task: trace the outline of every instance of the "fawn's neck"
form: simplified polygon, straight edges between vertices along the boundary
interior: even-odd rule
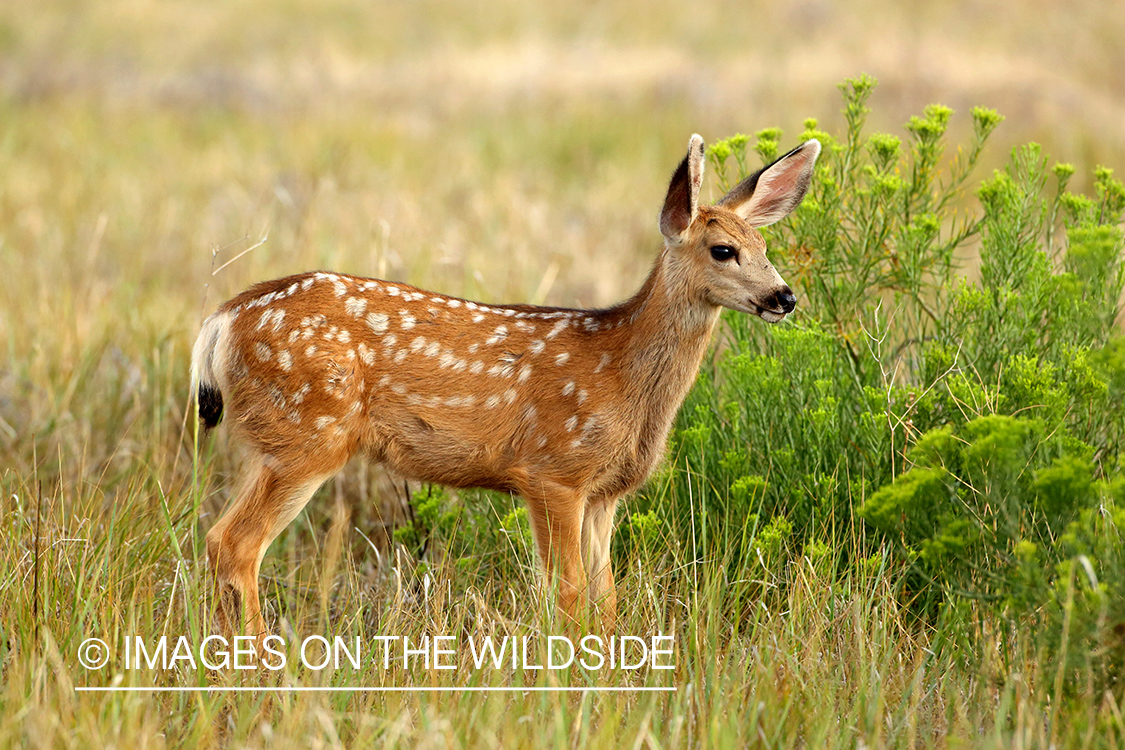
[[[664,442],[676,413],[694,382],[719,314],[719,307],[704,300],[691,285],[687,270],[679,266],[676,257],[665,247],[642,287],[632,298],[615,308],[612,312],[628,316],[633,322],[625,327],[621,367],[622,382],[637,415],[641,420],[641,450],[662,452]]]

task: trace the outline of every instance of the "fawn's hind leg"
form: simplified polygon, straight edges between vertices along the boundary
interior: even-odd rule
[[[582,525],[582,545],[589,582],[589,598],[600,618],[601,626],[605,633],[613,633],[616,625],[616,592],[610,556],[610,548],[614,527],[614,521],[617,499],[592,501],[586,507]]]
[[[247,462],[244,472],[246,481],[235,501],[208,533],[206,539],[209,564],[215,579],[217,627],[220,633],[229,639],[245,620],[248,634],[262,637],[268,633],[259,598],[258,578],[261,561],[268,546],[304,507],[320,485],[342,466],[342,462],[327,472],[322,464],[314,473],[287,471],[287,467],[271,457],[261,457]]]

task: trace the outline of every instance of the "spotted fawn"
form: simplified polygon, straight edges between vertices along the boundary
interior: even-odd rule
[[[579,621],[590,602],[607,632],[615,627],[616,595],[609,554],[617,502],[644,481],[661,458],[672,421],[695,378],[722,306],[778,322],[794,309],[796,298],[766,257],[764,240],[756,228],[778,221],[797,207],[807,191],[821,144],[811,139],[737,185],[714,206],[698,205],[705,156],[702,139],[696,134],[672,177],[659,222],[664,245],[642,288],[626,302],[601,310],[483,304],[418,289],[405,284],[325,272],[306,273],[257,284],[222,305],[204,324],[193,351],[192,369],[200,419],[209,429],[227,412],[232,438],[246,449],[238,496],[207,535],[207,553],[218,593],[217,625],[228,634],[242,621],[256,634],[266,634],[257,581],[265,549],[302,509],[319,487],[359,451],[403,476],[458,488],[483,487],[524,497],[545,575],[558,581],[557,609]]]

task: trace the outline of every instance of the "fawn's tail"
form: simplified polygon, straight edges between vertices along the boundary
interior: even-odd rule
[[[223,380],[230,329],[231,317],[227,312],[219,311],[207,318],[194,345],[192,357],[192,378],[193,390],[197,395],[198,415],[207,429],[215,427],[221,419],[224,407],[221,384]]]

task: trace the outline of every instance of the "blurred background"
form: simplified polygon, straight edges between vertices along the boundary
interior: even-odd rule
[[[955,108],[950,143],[965,142],[971,105],[985,105],[1006,114],[979,175],[1002,163],[1010,146],[1036,139],[1052,158],[1079,166],[1073,189],[1087,189],[1094,164],[1125,165],[1125,3],[996,0],[732,2],[603,1],[577,4],[516,1],[200,0],[37,1],[0,3],[0,326],[0,446],[4,460],[25,468],[34,454],[77,457],[97,468],[142,453],[184,413],[188,349],[202,319],[217,304],[254,281],[318,267],[390,278],[480,300],[606,305],[631,293],[644,278],[659,242],[656,220],[668,177],[694,131],[708,140],[773,126],[783,128],[782,149],[794,144],[806,117],[835,133],[842,122],[837,84],[864,71],[878,78],[868,130],[901,133],[906,119],[934,101]]]

